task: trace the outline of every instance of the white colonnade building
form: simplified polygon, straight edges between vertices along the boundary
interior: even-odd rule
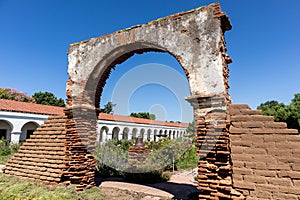
[[[125,116],[100,113],[98,118],[97,141],[101,143],[111,139],[120,140],[131,140],[141,136],[145,140],[156,141],[164,137],[168,137],[171,139],[181,137],[186,133],[187,123],[178,123],[166,122],[155,120],[144,119]],[[0,99],[0,138],[3,138],[14,143],[18,143],[21,141],[25,141],[37,128],[41,126],[45,120],[47,120],[49,115],[64,115],[63,109],[65,108],[25,102],[21,102],[10,100]]]

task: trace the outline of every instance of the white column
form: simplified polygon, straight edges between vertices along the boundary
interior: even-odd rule
[[[19,143],[20,139],[21,132],[12,132],[11,135],[10,139],[12,143],[17,144]]]

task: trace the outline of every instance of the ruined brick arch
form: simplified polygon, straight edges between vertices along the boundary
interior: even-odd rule
[[[191,94],[187,99],[192,105],[194,109],[194,118],[198,127],[197,134],[211,129],[213,131],[214,127],[205,120],[210,110],[219,109],[226,113],[226,102],[230,100],[228,92],[228,69],[227,65],[230,61],[227,56],[223,32],[231,28],[231,26],[227,17],[220,9],[219,4],[212,4],[212,5],[177,14],[142,25],[139,25],[131,28],[81,42],[71,45],[68,54],[69,65],[68,68],[69,79],[67,82],[67,106],[65,112],[69,119],[68,124],[67,136],[71,138],[66,145],[67,156],[71,156],[78,153],[77,149],[80,145],[82,155],[85,159],[72,160],[72,165],[76,166],[80,165],[82,170],[91,172],[80,176],[85,180],[83,185],[78,183],[82,182],[79,178],[75,182],[70,178],[72,182],[78,185],[79,189],[88,187],[94,184],[93,179],[93,168],[95,161],[93,157],[94,145],[96,141],[97,119],[101,94],[106,81],[112,68],[128,59],[136,53],[138,54],[151,51],[168,53],[175,57],[185,72],[188,80]],[[217,119],[218,129],[225,128],[224,120]],[[66,168],[66,174],[75,167],[70,165]],[[159,130],[160,134],[168,135],[168,130]],[[210,116],[209,119],[213,121],[216,116]],[[204,128],[201,124],[205,124]]]

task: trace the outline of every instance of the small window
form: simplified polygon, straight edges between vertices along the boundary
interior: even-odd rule
[[[35,130],[27,130],[26,139],[29,139],[30,138],[30,134],[31,136]]]
[[[7,131],[6,129],[0,129],[0,139],[4,138],[5,139],[6,139],[6,135]]]

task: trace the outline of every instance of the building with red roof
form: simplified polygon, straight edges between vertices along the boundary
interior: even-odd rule
[[[108,113],[100,113],[98,117],[98,136],[97,141],[102,142],[113,139],[121,140],[123,139],[130,140],[136,137],[141,137],[145,140],[156,140],[162,137],[168,137],[172,139],[183,136],[186,133],[187,123],[179,123],[165,122],[156,120],[144,119],[127,116],[107,114]],[[0,99],[0,137],[4,137],[6,139],[15,143],[26,140],[50,115],[64,115],[64,108],[60,107],[24,102],[2,99]]]

